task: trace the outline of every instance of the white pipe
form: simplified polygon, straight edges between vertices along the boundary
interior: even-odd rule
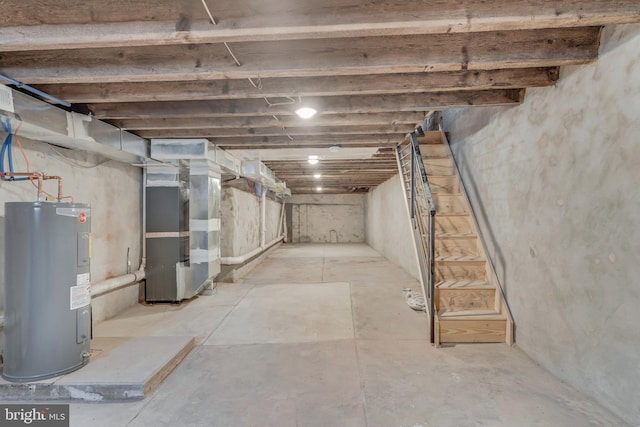
[[[260,247],[264,247],[266,238],[266,196],[268,189],[263,183],[262,189],[261,200],[261,214],[260,227],[261,225],[260,232]]]
[[[113,290],[114,290],[132,285],[144,279],[145,277],[145,271],[142,269],[131,273],[108,279],[91,285],[91,296],[94,297],[100,296]],[[4,327],[4,315],[0,315],[0,328]]]
[[[142,222],[141,245],[142,252],[141,261],[141,265],[140,269],[143,270],[146,263],[146,237],[145,239],[146,231],[146,227],[147,219],[146,221],[147,202],[146,189],[147,173],[147,169],[143,167],[142,188]]]
[[[145,277],[145,270],[139,270],[132,273],[109,279],[91,285],[91,296],[94,297],[100,296],[108,292],[134,284],[144,279]],[[0,328],[4,328],[4,315],[0,315]]]
[[[220,260],[221,264],[226,265],[232,265],[241,264],[265,250],[266,250],[273,246],[284,238],[284,236],[281,236],[264,245],[259,247],[241,256],[233,257],[221,257]]]
[[[144,279],[145,277],[145,270],[137,270],[139,271],[108,279],[91,285],[91,293],[92,297],[100,296],[114,290],[132,285]]]
[[[286,233],[283,233],[284,220],[285,202],[283,199],[280,217],[279,221],[276,235],[283,235],[284,238],[285,234]]]

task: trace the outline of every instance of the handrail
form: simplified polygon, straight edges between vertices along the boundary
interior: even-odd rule
[[[418,253],[420,271],[425,299],[426,311],[429,317],[431,342],[435,340],[434,328],[435,312],[435,285],[434,281],[435,271],[435,220],[436,210],[419,146],[417,132],[413,132],[409,135],[410,139],[409,144],[401,144],[397,146],[398,163],[404,184],[409,205],[408,206]]]

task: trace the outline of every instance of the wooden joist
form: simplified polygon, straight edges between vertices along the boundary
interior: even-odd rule
[[[297,146],[329,146],[338,144],[343,146],[352,145],[367,146],[390,145],[397,145],[403,138],[405,134],[392,135],[346,135],[340,136],[328,135],[300,135],[293,137],[293,141],[286,136],[282,135],[276,136],[256,136],[234,137],[209,137],[208,140],[215,144],[224,146],[261,144],[268,145],[283,144],[291,146],[293,143]]]
[[[296,97],[419,93],[474,90],[505,89],[552,86],[556,83],[559,75],[558,67],[528,68],[496,70],[464,70],[443,72],[400,74],[379,74],[348,76],[333,76],[254,79],[255,87],[246,79],[161,82],[137,82],[81,84],[49,84],[39,85],[38,89],[71,103],[83,103],[200,100]]]
[[[372,157],[345,163],[322,161],[326,176],[323,192],[362,192],[383,181],[396,168],[393,148],[432,111],[475,106],[510,106],[523,102],[526,88],[552,86],[559,80],[559,66],[589,63],[597,58],[601,26],[640,21],[640,3],[636,0],[509,0],[406,0],[358,2],[351,0],[328,0],[320,2],[295,2],[280,0],[148,0],[133,2],[126,0],[67,0],[63,7],[49,0],[4,1],[0,23],[0,73],[74,104],[70,107],[145,137],[205,137],[222,148],[250,150],[278,149],[291,155],[291,149],[324,149],[336,143],[346,148],[375,147],[382,151]],[[427,147],[426,172],[438,175],[436,194],[458,192],[452,161],[439,157],[441,148]],[[308,170],[305,164],[275,163],[277,177],[290,177],[296,192],[315,192],[316,183],[300,172]],[[447,214],[447,208],[436,224],[439,233],[467,233],[470,221]],[[296,118],[294,111],[303,104],[317,108],[318,114],[309,122]],[[429,136],[419,143],[432,143]]]
[[[274,0],[260,2],[225,0],[213,2],[209,5],[217,25],[212,24],[201,2],[195,0],[130,2],[122,0],[67,1],[64,8],[49,7],[36,0],[4,3],[0,36],[3,51],[79,49],[138,46],[155,46],[205,44],[228,42],[278,41],[301,39],[311,40],[328,38],[394,36],[413,34],[429,35],[587,26],[594,26],[639,22],[640,6],[636,0],[607,1],[551,0],[533,2],[526,0],[514,0],[507,2],[496,0],[432,3],[419,0],[399,0],[382,4],[373,2],[360,4],[339,0],[294,3]],[[425,10],[429,13],[411,12]]]
[[[299,136],[303,135],[310,136],[322,136],[327,135],[331,136],[348,135],[385,135],[394,134],[399,142],[403,135],[412,131],[416,127],[412,125],[379,125],[377,126],[342,126],[306,127],[308,128],[282,126],[276,127],[250,128],[238,128],[216,129],[207,128],[203,129],[172,129],[160,130],[160,129],[140,131],[136,132],[142,137],[153,138],[192,137],[192,136],[203,137],[246,137],[269,136],[280,136],[284,135],[295,136]]]
[[[324,114],[359,114],[427,111],[454,107],[466,107],[476,105],[513,105],[521,102],[524,96],[524,89],[498,90],[395,95],[372,95],[345,97],[325,97],[303,98],[304,104],[312,106]],[[291,116],[295,114],[295,110],[301,106],[299,102],[270,106],[262,99],[248,99],[246,100],[185,101],[112,104],[90,104],[89,108],[97,118],[114,120],[125,119],[216,117],[250,116]],[[280,100],[270,100],[275,103]]]
[[[405,36],[236,43],[232,46],[235,56],[242,62],[240,67],[222,44],[205,44],[182,46],[129,47],[94,49],[38,51],[20,51],[1,56],[0,67],[4,73],[29,84],[62,83],[97,83],[226,79],[291,77],[431,72],[541,67],[589,63],[597,58],[600,27],[580,27],[539,30],[525,30],[468,34],[409,35]]]
[[[214,129],[272,127],[282,126],[289,127],[342,126],[375,126],[386,125],[393,126],[403,124],[416,126],[424,120],[425,112],[391,112],[389,113],[333,114],[319,114],[311,120],[306,120],[290,115],[278,117],[277,119],[272,116],[244,116],[222,117],[190,117],[127,119],[113,120],[113,124],[125,130],[176,129],[203,129],[207,128]]]

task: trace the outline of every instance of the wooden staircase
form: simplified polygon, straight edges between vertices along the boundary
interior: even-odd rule
[[[435,257],[434,280],[434,312],[433,337],[436,346],[446,343],[476,343],[499,342],[513,343],[513,321],[495,274],[486,256],[483,244],[479,236],[476,223],[444,133],[435,131],[418,138],[419,146],[436,210],[434,252]],[[405,189],[408,181],[405,176]]]

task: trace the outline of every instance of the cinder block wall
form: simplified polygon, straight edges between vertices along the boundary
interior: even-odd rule
[[[504,287],[515,319],[517,344],[529,355],[563,380],[591,396],[634,425],[640,423],[640,300],[640,190],[640,25],[604,28],[599,62],[590,65],[563,68],[557,88],[530,89],[523,105],[508,109],[493,108],[450,111],[444,114],[444,128],[449,132],[453,150],[499,277]]]

